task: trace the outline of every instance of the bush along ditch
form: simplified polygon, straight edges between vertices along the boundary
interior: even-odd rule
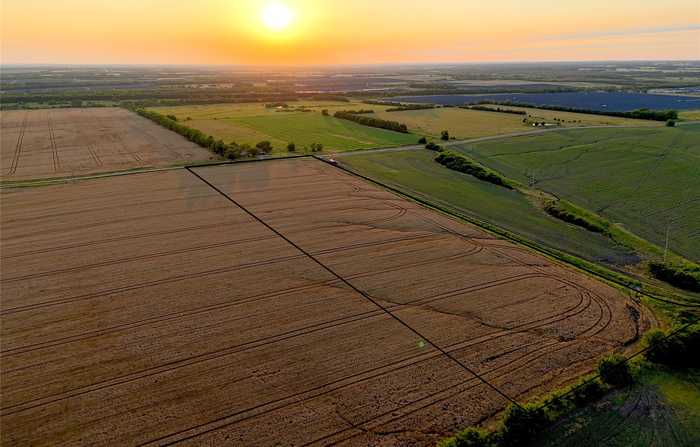
[[[646,348],[645,357],[650,362],[677,369],[694,368],[700,367],[700,323],[696,322],[688,325],[673,336],[662,330],[658,329],[648,332],[645,337]]]
[[[481,180],[510,189],[514,189],[510,181],[496,172],[484,167],[469,159],[454,152],[446,151],[440,153],[435,159],[435,161],[448,168],[456,171],[471,175]]]
[[[355,122],[362,125],[394,131],[402,133],[409,133],[408,129],[406,125],[395,121],[390,121],[364,115],[365,111],[339,111],[334,114],[334,117]]]
[[[634,377],[630,364],[631,360],[643,354],[647,361],[675,368],[694,368],[700,366],[700,358],[697,354],[700,350],[700,323],[695,322],[673,332],[653,331],[647,334],[645,348],[628,358],[615,354],[603,358],[599,363],[597,375],[583,380],[571,386],[553,393],[537,402],[524,405],[510,404],[502,414],[500,419],[492,430],[475,427],[470,427],[438,443],[438,447],[520,447],[533,446],[540,435],[559,421],[577,410],[597,401],[613,390],[628,387],[634,384]]]
[[[544,210],[550,215],[558,219],[581,227],[593,232],[610,235],[610,227],[609,223],[598,217],[564,200],[547,201],[544,206]]]
[[[694,292],[700,292],[700,266],[686,262],[678,263],[656,262],[649,263],[649,270],[653,276],[676,287]]]

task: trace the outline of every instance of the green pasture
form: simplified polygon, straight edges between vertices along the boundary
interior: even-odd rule
[[[661,247],[665,246],[667,231],[670,249],[692,260],[700,260],[700,125],[693,124],[670,128],[628,129],[580,129],[487,141],[453,148],[506,175],[525,184],[533,182],[535,187],[551,193],[597,213]]]
[[[359,104],[339,102],[289,102],[291,111],[265,108],[264,104],[230,104],[195,106],[160,107],[152,109],[162,114],[173,114],[186,125],[228,142],[253,145],[264,140],[271,141],[277,152],[286,150],[288,142],[295,142],[298,151],[314,143],[322,143],[325,147],[324,152],[342,151],[397,146],[417,143],[418,136],[365,126],[349,121],[321,115],[321,110],[328,109],[330,114],[337,110],[359,108]],[[306,107],[309,111],[298,111],[299,107]]]

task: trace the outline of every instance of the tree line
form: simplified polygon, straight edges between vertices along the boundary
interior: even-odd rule
[[[222,139],[217,139],[198,130],[184,125],[178,122],[176,117],[163,115],[157,112],[144,109],[136,109],[135,112],[139,115],[152,121],[182,136],[188,140],[196,144],[209,150],[219,156],[232,160],[245,156],[256,156],[262,154],[268,154],[272,152],[273,148],[272,144],[268,141],[261,141],[254,147],[246,144],[240,145],[234,142],[226,143]]]
[[[688,263],[677,264],[660,262],[650,262],[649,269],[652,274],[659,279],[668,283],[676,287],[695,292],[700,292],[700,266]]]
[[[471,175],[481,180],[510,189],[514,189],[508,180],[497,173],[481,166],[461,155],[453,152],[443,151],[434,160],[450,169]]]
[[[628,112],[610,111],[604,111],[557,106],[547,105],[536,105],[507,101],[503,102],[493,101],[482,101],[478,105],[490,104],[497,105],[523,107],[546,110],[597,115],[620,117],[646,120],[661,121],[675,120],[678,119],[678,112],[674,110],[660,110],[640,109]]]
[[[362,125],[394,131],[402,133],[409,133],[408,129],[406,125],[395,121],[390,121],[358,114],[351,111],[339,111],[334,114],[334,117],[355,122]]]
[[[474,110],[503,113],[519,115],[527,115],[526,111],[517,110],[509,109],[503,109],[500,107],[493,108],[482,105],[474,105],[470,106],[461,106],[462,109]]]
[[[599,400],[611,391],[625,388],[635,384],[636,374],[641,368],[636,365],[630,365],[630,360],[619,354],[613,354],[599,361],[597,376],[582,381],[565,389],[551,394],[538,403],[520,405],[512,403],[507,407],[500,420],[492,430],[470,427],[462,431],[452,438],[445,439],[438,443],[438,447],[519,447],[525,445],[532,445],[544,432],[575,411]],[[645,337],[646,348],[639,352],[644,354],[647,364],[659,365],[669,370],[682,372],[700,366],[700,356],[696,355],[700,348],[700,324],[697,321],[671,333],[658,329],[650,331]]]
[[[222,139],[217,139],[200,131],[181,124],[175,115],[164,115],[154,111],[143,109],[134,109],[135,113],[179,134],[194,143],[209,150],[217,155],[230,160],[234,160],[243,157],[254,157],[260,155],[267,155],[273,152],[274,148],[271,142],[266,140],[258,143],[254,146],[247,144],[239,144],[235,142],[225,143]],[[324,144],[315,142],[301,148],[305,152],[320,152],[324,150]],[[289,142],[286,147],[288,152],[297,152],[297,147],[294,142]]]
[[[399,106],[386,109],[386,112],[396,112],[403,111],[418,110],[433,109],[437,107],[432,104],[413,104],[411,105],[399,105]]]

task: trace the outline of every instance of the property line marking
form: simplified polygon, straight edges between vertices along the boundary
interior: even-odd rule
[[[508,401],[519,407],[522,407],[518,402],[489,382],[459,359],[443,349],[434,342],[383,306],[363,291],[359,289],[322,262],[288,238],[248,209],[217,187],[189,167],[186,167],[187,170],[218,193],[282,239],[321,267],[351,289],[363,297],[417,336],[423,341],[427,343],[433,347],[446,357],[468,372]],[[191,435],[173,442],[165,445],[177,443],[199,436],[204,433],[218,429],[218,427],[200,433]]]

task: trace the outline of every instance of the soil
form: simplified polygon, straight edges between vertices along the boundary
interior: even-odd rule
[[[2,301],[0,309],[2,365],[0,424],[3,445],[171,445],[429,445],[456,430],[491,417],[513,399],[522,401],[571,381],[594,368],[601,355],[623,350],[651,323],[647,311],[612,288],[518,246],[404,200],[314,159],[293,159],[129,175],[46,187],[2,190]]]

